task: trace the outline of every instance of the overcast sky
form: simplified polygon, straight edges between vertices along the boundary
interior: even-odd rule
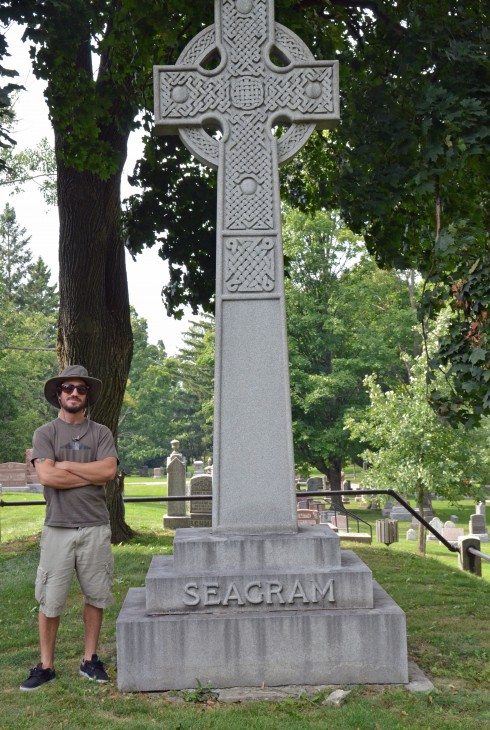
[[[160,291],[167,278],[167,265],[159,258],[155,249],[149,249],[134,261],[127,255],[127,266],[130,301],[140,316],[148,321],[149,340],[153,343],[163,340],[168,354],[174,354],[181,343],[181,334],[186,328],[188,320],[177,321],[167,317],[160,295]],[[52,142],[53,136],[43,95],[43,84],[36,79],[31,70],[27,46],[21,42],[21,28],[13,27],[7,33],[11,57],[4,60],[4,66],[18,70],[19,76],[14,80],[26,87],[26,91],[20,93],[15,105],[17,124],[13,136],[17,142],[17,150],[35,146],[45,136]],[[51,271],[53,283],[58,280],[58,220],[57,209],[47,207],[35,183],[29,183],[22,195],[9,195],[8,188],[0,187],[0,206],[2,211],[7,201],[15,208],[18,222],[31,237],[30,244],[34,259],[41,256]],[[138,138],[130,139],[128,160],[123,177],[123,198],[134,191],[126,182],[127,177],[132,171],[139,152]]]

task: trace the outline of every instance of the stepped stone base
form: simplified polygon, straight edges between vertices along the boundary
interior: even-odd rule
[[[152,614],[234,611],[316,610],[320,608],[335,610],[345,608],[373,608],[373,583],[371,571],[353,552],[345,550],[341,554],[342,558],[341,565],[332,567],[323,566],[314,570],[284,568],[272,570],[254,570],[238,574],[236,570],[209,571],[197,573],[191,569],[184,576],[175,568],[173,556],[155,556],[152,560],[146,579],[146,613]]]
[[[214,688],[246,686],[279,686],[289,684],[403,684],[408,682],[405,618],[404,611],[374,582],[374,607],[370,609],[355,609],[292,611],[205,613],[147,616],[145,589],[130,589],[117,621],[118,686],[121,691],[157,691],[197,687],[197,680]]]

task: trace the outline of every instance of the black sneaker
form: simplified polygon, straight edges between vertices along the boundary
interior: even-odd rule
[[[27,691],[34,691],[39,689],[44,684],[54,679],[55,679],[55,670],[50,668],[44,670],[41,662],[38,665],[30,670],[29,676],[20,686],[20,690]]]
[[[93,654],[91,660],[83,660],[80,666],[80,674],[90,680],[102,683],[109,681],[109,678],[102,662],[96,654]]]

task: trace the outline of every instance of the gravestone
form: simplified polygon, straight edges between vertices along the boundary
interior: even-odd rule
[[[196,500],[190,501],[190,525],[192,528],[201,527],[212,527],[212,500]],[[193,476],[190,480],[190,496],[211,496],[213,480],[211,475],[207,474],[199,474]]]
[[[297,515],[298,525],[312,525],[319,524],[320,520],[320,516],[318,511],[313,509],[297,509]]]
[[[475,513],[483,516],[486,517],[486,505],[485,501],[479,501],[476,506]]]
[[[441,533],[442,530],[444,526],[444,524],[440,518],[436,517],[434,517],[429,523],[432,527],[440,533]],[[427,536],[427,540],[433,541],[437,541],[438,539],[435,535],[428,531]]]
[[[195,460],[193,464],[194,470],[192,475],[197,476],[204,473],[204,462],[201,460]]]
[[[306,483],[307,491],[319,491],[324,489],[324,483],[323,478],[319,477],[309,477]]]
[[[411,528],[409,530],[408,528],[406,535],[406,539],[410,541],[414,541],[417,540],[417,533],[415,529]]]
[[[167,492],[168,496],[185,496],[186,492],[186,470],[185,459],[178,451],[180,441],[174,440],[170,443],[173,449],[171,454],[167,459]],[[190,527],[190,518],[186,512],[186,502],[184,501],[171,501],[167,502],[167,515],[164,516],[163,523],[164,528],[174,530],[180,527],[185,528]]]
[[[394,501],[390,498],[388,498],[384,505],[384,506],[381,511],[382,518],[383,517],[389,517],[395,505]]]
[[[215,0],[215,24],[201,31],[185,48],[175,66],[155,67],[156,131],[162,133],[176,133],[200,161],[218,169],[214,470],[212,527],[176,531],[173,556],[154,556],[143,588],[130,588],[117,622],[118,686],[123,691],[194,688],[198,681],[213,687],[346,683],[403,683],[408,681],[405,616],[401,610],[373,580],[371,571],[352,551],[340,551],[340,538],[326,525],[297,525],[282,261],[278,165],[290,159],[305,143],[315,128],[333,127],[339,119],[338,69],[335,61],[315,61],[309,49],[295,34],[274,21],[273,0]],[[270,130],[286,122],[290,129],[277,140]],[[209,124],[221,128],[219,141],[205,132]]]
[[[485,515],[479,514],[474,514],[470,516],[469,525],[469,534],[479,538],[481,542],[489,542],[489,536],[487,531],[485,519]]]
[[[446,523],[441,532],[442,536],[449,542],[453,545],[457,546],[460,537],[464,537],[464,528],[459,528],[454,526],[446,526]]]
[[[404,521],[411,522],[413,517],[411,513],[405,508],[401,505],[395,505],[390,512],[390,519],[400,521]]]

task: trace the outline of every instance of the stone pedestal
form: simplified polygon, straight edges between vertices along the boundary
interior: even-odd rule
[[[177,531],[174,544],[174,556],[155,556],[148,571],[145,589],[130,589],[117,622],[118,686],[121,691],[154,691],[195,687],[198,680],[215,688],[235,686],[277,686],[287,684],[404,683],[408,681],[405,614],[373,580],[370,569],[351,551],[340,551],[340,538],[326,524],[310,527],[300,527],[296,535],[217,535],[205,528]]]

